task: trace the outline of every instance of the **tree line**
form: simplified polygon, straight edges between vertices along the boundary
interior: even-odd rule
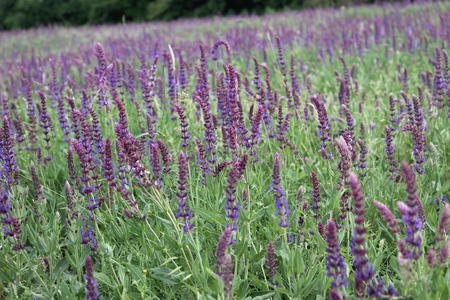
[[[214,15],[225,15],[249,13],[259,14],[286,9],[297,9],[320,6],[339,6],[353,4],[373,3],[377,0],[0,0],[0,29],[4,30],[11,29],[18,29],[59,24],[64,25],[74,25],[97,24],[124,22],[133,22],[159,20],[172,20],[180,18],[203,17]]]

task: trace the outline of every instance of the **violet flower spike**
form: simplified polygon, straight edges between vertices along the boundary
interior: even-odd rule
[[[272,189],[274,192],[275,201],[275,205],[277,208],[277,213],[280,217],[280,221],[278,225],[285,228],[289,227],[290,223],[288,217],[292,211],[289,210],[288,203],[285,199],[286,195],[281,185],[281,178],[280,174],[281,168],[281,161],[280,156],[277,151],[274,156],[273,168],[272,177],[273,178],[272,183]]]
[[[269,276],[273,278],[276,275],[277,271],[277,261],[275,253],[275,250],[272,242],[270,242],[267,244],[266,253],[266,257],[265,261],[266,267],[269,272]]]
[[[226,213],[227,218],[229,218],[231,222],[230,226],[235,230],[237,230],[237,220],[239,217],[240,205],[236,198],[236,189],[237,183],[240,177],[241,177],[240,166],[239,167],[240,162],[236,161],[233,165],[228,174],[226,192],[226,203],[225,207]]]
[[[392,133],[393,129],[388,126],[385,126],[385,140],[386,146],[385,150],[386,156],[389,166],[389,170],[391,174],[391,179],[395,179],[397,176],[398,168],[398,164],[394,157],[395,151],[394,143],[393,142],[392,137]]]
[[[174,107],[178,114],[178,115],[180,122],[180,139],[181,137],[180,146],[183,148],[187,148],[189,144],[189,141],[191,136],[188,129],[188,125],[187,120],[184,109],[178,104],[175,104]]]
[[[168,148],[161,139],[158,139],[157,141],[158,147],[160,151],[164,167],[163,171],[165,172],[169,172],[170,170],[170,166],[172,161],[172,157],[170,153]]]
[[[325,235],[327,244],[327,250],[326,248],[327,255],[326,259],[327,261],[326,265],[327,271],[327,276],[333,279],[331,286],[334,289],[338,289],[341,287],[349,285],[346,279],[346,271],[344,259],[340,253],[339,243],[336,231],[337,230],[335,222],[331,218],[326,225],[326,231]]]
[[[221,276],[224,263],[224,257],[228,248],[230,245],[232,240],[233,228],[230,226],[226,226],[221,236],[220,237],[216,247],[215,255],[216,259],[216,274],[220,276]]]
[[[105,144],[105,148],[103,157],[102,162],[103,160],[103,171],[105,179],[107,180],[110,188],[114,188],[116,184],[116,180],[114,170],[114,165],[112,157],[111,140],[107,137]]]
[[[413,259],[417,260],[421,256],[422,252],[421,248],[422,246],[422,240],[420,231],[422,227],[422,222],[418,215],[417,208],[411,208],[405,203],[398,200],[397,205],[399,210],[402,215],[402,220],[406,226],[406,236],[403,240],[399,240],[398,243],[400,253],[403,259]]]
[[[225,299],[229,300],[232,299],[232,294],[233,274],[233,265],[232,258],[231,254],[226,254],[223,258],[223,265],[221,275],[224,285],[224,287]]]
[[[381,202],[374,200],[374,204],[378,211],[381,215],[386,223],[387,223],[389,231],[394,234],[400,232],[400,231],[397,220],[396,220],[394,215],[390,209],[384,204]]]
[[[351,244],[351,252],[354,258],[355,278],[355,288],[358,296],[364,296],[366,293],[366,288],[375,274],[375,272],[367,255],[368,250],[365,247],[365,237],[366,229],[364,226],[365,217],[364,198],[365,198],[359,181],[357,177],[354,173],[350,172],[349,175],[349,184],[351,189],[354,202],[355,223],[356,223],[353,234],[353,238]]]
[[[197,138],[195,138],[195,142],[197,147],[198,152],[197,155],[197,163],[200,168],[201,168],[203,177],[202,180],[202,184],[206,184],[206,176],[210,174],[210,167],[207,160],[206,155],[207,152],[201,140]]]
[[[88,245],[91,251],[96,251],[98,247],[98,242],[96,238],[95,237],[95,233],[93,229],[94,225],[92,224],[88,224],[88,222],[83,216],[83,225],[80,230],[81,240],[81,244],[86,245]]]
[[[212,60],[217,61],[219,57],[218,52],[219,47],[222,46],[225,48],[228,60],[229,60],[231,56],[230,52],[230,48],[229,44],[225,41],[224,40],[220,40],[216,42],[212,48],[211,52],[212,58]]]
[[[315,107],[318,115],[319,125],[318,123],[319,133],[318,133],[321,137],[320,149],[323,158],[331,158],[331,154],[327,152],[326,145],[327,147],[327,142],[331,141],[330,131],[330,127],[328,119],[328,115],[325,107],[323,102],[320,100],[318,95],[314,95],[311,97],[311,101]]]
[[[178,188],[177,197],[179,201],[177,211],[175,216],[183,221],[183,232],[189,232],[194,226],[190,221],[193,215],[190,208],[188,207],[187,200],[188,193],[187,192],[188,182],[187,184],[188,174],[188,166],[187,159],[185,153],[181,150],[178,157],[179,169],[178,176],[179,174],[178,184]]]
[[[42,133],[44,134],[45,148],[47,150],[47,154],[49,154],[50,150],[50,135],[52,127],[53,127],[52,120],[49,115],[47,109],[47,103],[45,97],[45,96],[42,92],[38,92],[40,100],[41,100],[39,108],[39,124],[42,128]],[[46,157],[46,160],[50,160],[51,156],[50,155]]]
[[[320,218],[320,206],[319,204],[321,199],[320,190],[320,183],[317,177],[317,176],[316,172],[312,171],[310,175],[312,185],[311,196],[312,208],[314,213],[313,216],[316,219]]]
[[[345,185],[348,177],[348,173],[350,168],[350,158],[351,160],[349,146],[343,136],[340,136],[340,137],[336,139],[336,144],[337,144],[340,156],[340,160],[337,167],[341,173],[340,179],[337,185],[337,189],[338,191],[342,189]]]
[[[425,216],[423,206],[421,201],[416,192],[416,181],[414,172],[407,162],[403,161],[402,163],[401,161],[402,176],[404,179],[406,186],[406,190],[408,194],[408,201],[405,203],[413,210],[417,210],[418,213],[422,221],[425,221]]]
[[[95,54],[97,58],[98,62],[97,73],[97,85],[99,89],[98,98],[98,103],[100,106],[104,106],[108,107],[108,100],[106,96],[107,80],[107,67],[106,56],[103,47],[100,43],[96,43],[95,48]]]
[[[154,173],[155,183],[158,187],[162,185],[161,170],[162,169],[157,144],[153,143],[151,144],[150,145],[150,161],[153,172]]]
[[[76,219],[78,216],[77,212],[75,211],[74,204],[74,194],[71,186],[69,182],[67,181],[66,180],[64,188],[66,197],[67,208],[68,212],[68,219],[66,220],[70,221],[70,219]]]
[[[86,290],[85,297],[86,295],[86,300],[96,300],[99,298],[98,283],[95,281],[93,267],[93,262],[91,256],[87,255],[85,261],[85,272],[86,272],[84,277],[86,282]]]
[[[440,215],[438,224],[436,232],[436,238],[439,242],[445,239],[446,235],[449,231],[450,225],[450,205],[449,203],[445,203],[444,208],[441,213]]]
[[[3,125],[0,129],[0,157],[2,161],[2,168],[0,174],[4,179],[7,186],[15,183],[16,179],[16,174],[19,170],[17,165],[16,154],[14,149],[15,143],[12,134],[12,130],[9,118],[6,114],[3,118]]]

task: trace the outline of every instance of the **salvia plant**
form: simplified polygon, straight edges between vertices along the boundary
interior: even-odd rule
[[[257,16],[221,17],[164,22],[78,27],[44,27],[22,31],[0,32],[0,299],[431,299],[449,299],[450,215],[449,141],[450,77],[449,65],[450,25],[450,3],[422,1],[418,3],[391,3],[333,9],[310,9]]]

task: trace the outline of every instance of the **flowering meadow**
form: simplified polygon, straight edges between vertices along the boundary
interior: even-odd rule
[[[0,223],[0,299],[346,299],[367,298],[390,299],[450,299],[449,256],[450,194],[450,2],[411,4],[399,4],[285,12],[272,15],[183,20],[169,22],[81,27],[53,27],[0,33]]]

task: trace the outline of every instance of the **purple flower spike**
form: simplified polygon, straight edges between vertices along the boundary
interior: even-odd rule
[[[445,104],[442,103],[444,99],[443,97],[445,93],[444,89],[445,81],[442,69],[442,58],[440,50],[437,46],[435,49],[436,62],[434,64],[435,70],[433,84],[433,97],[434,105],[440,108]]]
[[[207,101],[205,101],[200,97],[196,97],[196,101],[199,103],[203,113],[204,126],[205,128],[204,139],[206,143],[206,151],[210,158],[209,161],[213,163],[215,162],[214,151],[215,151],[216,137],[214,129],[214,125],[212,119],[211,110],[210,106]]]
[[[232,294],[233,274],[233,265],[232,258],[231,254],[225,254],[224,258],[223,259],[223,265],[222,269],[223,269],[221,276],[224,284],[224,289],[225,299],[229,300],[232,299]]]
[[[39,110],[39,123],[42,129],[42,131],[44,135],[44,139],[46,146],[45,148],[48,154],[50,151],[50,137],[51,129],[53,126],[50,116],[48,113],[47,108],[46,100],[45,96],[42,92],[38,92],[38,94],[40,98],[40,105],[38,106]],[[50,156],[47,156],[49,157],[45,160],[50,160]]]
[[[342,300],[345,298],[342,298],[338,290],[336,289],[331,289],[330,291],[329,289],[329,294],[330,300]]]
[[[19,170],[18,169],[15,150],[14,151],[15,142],[12,135],[12,130],[9,118],[6,114],[3,118],[3,125],[0,129],[0,156],[2,163],[2,169],[0,172],[1,177],[4,178],[6,185],[10,185],[15,183],[16,179],[16,174]]]
[[[215,177],[217,177],[223,169],[227,166],[232,164],[233,162],[230,160],[226,160],[222,161],[215,166],[213,171],[212,174]]]
[[[273,169],[272,178],[273,176],[272,184],[272,188],[275,194],[275,205],[277,208],[277,213],[280,217],[280,221],[278,225],[281,227],[289,227],[290,223],[287,216],[292,212],[289,210],[288,203],[285,198],[286,196],[284,190],[281,185],[281,175],[280,177],[281,161],[280,156],[277,151],[274,156]]]
[[[390,232],[393,233],[398,233],[400,230],[398,226],[397,220],[396,220],[394,215],[390,209],[384,204],[380,202],[375,200],[374,204],[377,209],[382,216],[384,220],[387,224]]]
[[[164,166],[164,172],[169,172],[170,170],[170,166],[172,161],[172,157],[170,153],[168,148],[161,139],[158,139],[157,141],[158,147],[160,151],[162,159]]]
[[[99,292],[97,287],[98,285],[94,278],[93,263],[91,256],[87,255],[85,261],[85,272],[86,272],[84,277],[86,282],[86,291],[85,295],[87,300],[97,300],[99,297]]]
[[[216,253],[215,251],[216,261],[216,274],[222,278],[224,285],[224,291],[227,299],[231,299],[232,291],[233,271],[233,267],[231,255],[226,252],[228,248],[232,242],[232,236],[234,229],[230,226],[226,226],[224,231],[220,237],[216,247]]]
[[[425,150],[425,137],[423,125],[424,121],[423,113],[419,98],[413,94],[412,98],[414,109],[414,120],[415,122],[413,128],[414,128],[412,132],[413,136],[414,145],[413,146],[413,153],[416,159],[415,171],[419,174],[425,173],[422,166],[425,160],[424,152]]]
[[[66,180],[64,188],[66,197],[66,200],[68,212],[68,216],[67,220],[70,221],[70,219],[76,219],[78,215],[79,214],[75,211],[74,204],[74,194],[71,186],[69,182],[67,181]]]
[[[219,57],[218,52],[219,47],[222,46],[225,48],[228,60],[229,60],[231,56],[230,52],[230,48],[229,44],[226,41],[222,40],[218,40],[214,45],[211,51],[212,59],[212,60],[217,61]]]
[[[422,245],[422,240],[421,236],[420,231],[422,227],[422,222],[418,214],[417,208],[413,208],[409,207],[405,202],[397,201],[398,209],[402,215],[402,220],[405,225],[406,223],[406,236],[404,240],[399,240],[398,243],[401,255],[403,259],[418,259],[422,253],[421,249]]]
[[[105,179],[107,180],[110,188],[114,188],[116,184],[116,180],[114,172],[114,165],[112,157],[111,142],[109,138],[107,138],[105,144],[105,148],[103,158],[103,171]]]
[[[150,146],[150,161],[154,175],[155,181],[155,185],[160,186],[162,185],[161,170],[162,169],[158,150],[158,145],[155,143],[151,143]]]
[[[323,158],[330,158],[331,154],[327,152],[326,145],[327,142],[331,141],[330,131],[330,127],[328,119],[328,115],[324,104],[322,100],[320,100],[318,95],[314,95],[311,97],[311,101],[315,107],[318,115],[318,119],[319,123],[318,125],[319,133],[318,133],[321,137],[320,150]]]
[[[277,271],[277,258],[276,260],[275,250],[272,242],[269,242],[267,246],[266,253],[266,268],[267,268],[269,272],[269,276],[273,278],[276,275]]]
[[[265,113],[265,109],[264,105],[259,105],[255,115],[253,116],[252,121],[251,133],[252,132],[250,139],[250,144],[253,146],[257,144],[260,137],[261,132],[261,128],[260,127],[262,119]]]
[[[406,203],[410,208],[418,213],[422,221],[425,221],[425,216],[423,206],[421,201],[416,192],[416,181],[414,172],[407,162],[401,162],[402,176],[406,184],[406,188],[408,195],[408,200]]]
[[[340,156],[340,160],[338,164],[338,168],[341,173],[340,179],[337,186],[337,190],[341,190],[341,188],[345,186],[347,178],[348,178],[348,172],[350,168],[350,155],[349,146],[344,137],[342,136],[341,136],[335,140],[338,147]]]
[[[316,172],[312,171],[310,175],[312,184],[311,196],[312,195],[311,199],[313,212],[314,212],[313,217],[317,219],[320,218],[320,212],[319,214],[320,209],[320,205],[319,204],[321,199],[320,192],[320,183],[317,177],[317,176]]]
[[[326,231],[325,235],[327,244],[327,262],[326,266],[327,270],[327,276],[333,279],[331,286],[333,289],[337,289],[348,284],[346,277],[345,265],[344,260],[340,252],[339,244],[338,239],[336,232],[336,225],[334,221],[330,219],[326,226]]]
[[[368,250],[365,247],[365,239],[364,235],[366,232],[364,225],[365,216],[364,199],[365,198],[359,181],[356,175],[352,171],[349,175],[349,184],[351,188],[354,205],[355,221],[356,225],[354,229],[353,238],[351,244],[351,252],[354,258],[355,278],[355,288],[358,296],[364,296],[366,293],[366,287],[374,276],[375,272],[367,255]]]
[[[184,232],[188,232],[192,229],[194,225],[189,222],[192,217],[192,213],[190,209],[187,204],[187,189],[188,185],[187,181],[188,177],[188,165],[186,156],[184,152],[180,151],[178,156],[179,170],[178,188],[177,197],[179,201],[177,210],[176,217],[184,221],[183,230]]]
[[[210,168],[208,162],[206,158],[206,154],[207,152],[201,140],[197,138],[195,138],[195,142],[197,147],[198,152],[197,155],[197,165],[201,168],[203,177],[202,180],[202,184],[206,184],[206,176],[210,174]]]
[[[395,150],[392,138],[392,133],[393,129],[388,126],[385,126],[385,140],[386,146],[385,151],[389,166],[389,170],[391,174],[391,179],[396,179],[398,171],[398,164],[394,157],[395,151]]]
[[[98,247],[98,242],[95,236],[95,232],[91,228],[95,227],[94,226],[93,224],[87,224],[89,223],[83,216],[83,225],[81,229],[80,230],[81,240],[81,244],[86,245],[88,245],[91,251],[96,251]],[[94,223],[91,219],[91,223]]]
[[[231,243],[232,239],[233,229],[231,226],[226,226],[224,230],[224,231],[220,237],[216,247],[216,253],[215,251],[216,261],[216,269],[217,267],[216,273],[220,276],[222,273],[223,262],[226,251]]]
[[[240,170],[240,161],[236,161],[233,165],[228,174],[226,192],[226,203],[225,207],[227,219],[228,217],[231,221],[231,225],[235,231],[237,228],[237,220],[239,217],[240,205],[236,198],[236,189],[237,183],[242,174]]]
[[[188,125],[186,116],[184,111],[182,107],[178,104],[174,104],[174,109],[177,111],[180,122],[180,130],[181,134],[180,135],[181,139],[180,146],[184,148],[188,147],[189,143],[189,140],[191,136],[188,129]]]
[[[278,53],[277,58],[277,62],[280,68],[282,74],[284,78],[287,78],[287,69],[284,55],[282,45],[281,47],[281,42],[279,37],[276,37],[276,45]]]
[[[98,102],[100,106],[109,106],[108,101],[106,96],[107,82],[107,65],[106,56],[103,47],[100,43],[96,43],[95,48],[95,54],[97,58],[98,62],[97,73],[97,84],[99,91]]]
[[[444,209],[442,211],[440,215],[439,221],[437,229],[436,238],[439,242],[440,241],[444,240],[446,235],[449,230],[450,226],[450,205],[449,203],[445,203]]]

